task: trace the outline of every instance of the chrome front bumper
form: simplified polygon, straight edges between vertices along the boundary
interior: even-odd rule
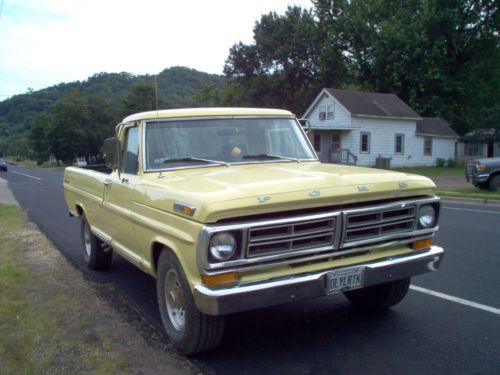
[[[488,174],[483,174],[479,175],[473,175],[472,178],[472,183],[475,185],[479,183],[483,183],[488,181],[490,175]]]
[[[295,301],[324,296],[326,288],[326,275],[333,270],[347,270],[353,267],[365,266],[364,287],[375,285],[409,277],[420,274],[437,270],[444,255],[444,250],[437,246],[431,246],[428,250],[409,255],[407,254],[395,257],[383,258],[364,263],[355,264],[345,267],[334,268],[313,273],[303,274],[225,287],[213,288],[202,285],[195,286],[193,293],[196,305],[201,312],[210,315],[223,315],[282,304]]]

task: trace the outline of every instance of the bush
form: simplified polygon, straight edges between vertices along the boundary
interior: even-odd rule
[[[436,161],[436,166],[439,167],[444,167],[446,164],[446,160],[443,158],[437,158]]]
[[[447,161],[447,167],[451,167],[449,168],[456,167],[457,165],[457,163],[455,159],[451,158],[450,157]]]

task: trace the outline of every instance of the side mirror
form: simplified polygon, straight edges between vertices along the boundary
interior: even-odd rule
[[[311,125],[309,120],[307,119],[300,119],[298,120],[300,124],[303,128],[306,134],[308,134],[311,128]]]
[[[114,170],[112,169],[118,168],[119,164],[120,144],[119,140],[114,137],[105,140],[104,149],[105,147],[105,157],[106,165],[109,169]]]

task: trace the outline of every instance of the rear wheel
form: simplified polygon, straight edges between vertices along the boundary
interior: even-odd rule
[[[345,292],[344,294],[351,303],[356,307],[365,310],[383,310],[391,307],[402,301],[406,295],[408,291],[410,283],[410,278],[398,280],[391,282],[382,284],[351,291]]]
[[[497,174],[490,179],[489,184],[489,189],[492,191],[499,191],[500,189],[500,174]]]
[[[222,338],[224,327],[224,316],[211,316],[201,313],[197,308],[181,265],[173,253],[165,249],[161,254],[158,263],[158,269],[156,282],[157,288],[157,297],[161,318],[168,337],[175,347],[185,354],[193,354],[208,350],[218,345]]]
[[[88,267],[95,270],[104,270],[110,267],[112,259],[112,248],[97,238],[92,232],[85,216],[81,215],[81,234],[84,253],[84,259]]]

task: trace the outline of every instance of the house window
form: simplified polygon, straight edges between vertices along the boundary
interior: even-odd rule
[[[334,118],[334,105],[333,101],[328,103],[324,103],[319,105],[319,119],[321,120],[330,119]]]
[[[315,133],[313,137],[313,142],[314,150],[318,153],[322,152],[321,151],[321,134],[317,133]]]
[[[403,155],[404,153],[404,135],[402,134],[396,134],[395,137],[395,154]]]
[[[370,133],[366,132],[362,132],[361,134],[360,141],[360,153],[370,153]]]
[[[432,154],[432,137],[424,137],[424,156],[431,156]]]
[[[464,146],[464,154],[467,156],[482,156],[482,147],[483,145],[478,143],[474,143],[467,142]]]

